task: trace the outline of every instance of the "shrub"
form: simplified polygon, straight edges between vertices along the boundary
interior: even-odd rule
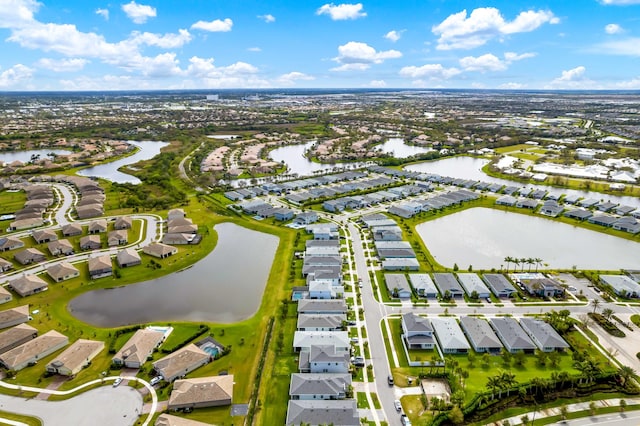
[[[601,314],[592,312],[587,314],[591,319],[598,323],[602,328],[610,334],[616,337],[626,337],[626,334],[621,330],[614,324],[605,318]]]

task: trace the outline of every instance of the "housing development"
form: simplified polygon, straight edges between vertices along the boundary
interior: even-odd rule
[[[0,97],[0,410],[0,418],[18,423],[124,425],[350,425],[547,424],[586,418],[635,409],[639,402],[640,307],[640,96],[629,93],[486,92],[482,91],[303,90],[286,92],[258,91],[107,93],[102,96],[38,94]],[[617,414],[610,422],[622,425],[631,420]]]

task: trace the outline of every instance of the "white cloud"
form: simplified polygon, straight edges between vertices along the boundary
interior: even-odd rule
[[[179,68],[179,62],[176,58],[176,54],[167,52],[158,55],[154,57],[147,57],[139,55],[122,61],[118,64],[121,68],[133,71],[139,71],[142,75],[150,77],[160,78],[180,75],[184,72]]]
[[[317,15],[321,15],[325,14],[330,16],[332,20],[351,20],[367,16],[366,12],[362,11],[363,7],[362,3],[352,4],[342,4],[336,5],[332,3],[330,4],[326,4],[320,7],[316,12]]]
[[[510,63],[513,62],[529,58],[535,57],[537,55],[534,53],[527,53],[519,54],[512,52],[505,52],[504,55],[505,60]]]
[[[393,30],[385,34],[384,37],[385,38],[393,42],[396,42],[401,38],[402,34],[403,31],[399,31]]]
[[[0,28],[21,28],[34,22],[33,14],[38,10],[41,4],[34,0],[2,0],[0,3]]]
[[[605,32],[608,34],[618,34],[623,32],[623,30],[621,26],[617,24],[613,23],[609,24],[608,23],[605,27]]]
[[[595,46],[594,50],[602,54],[606,54],[626,56],[630,56],[635,57],[640,56],[640,38],[636,37],[635,38],[627,38],[626,39],[602,43]]]
[[[439,24],[431,28],[432,32],[439,36],[437,49],[441,50],[462,49],[469,49],[481,46],[492,39],[511,34],[533,31],[545,23],[555,24],[559,23],[559,19],[550,11],[541,10],[537,11],[530,10],[520,13],[514,20],[509,22],[505,20],[498,9],[490,7],[474,9],[467,17],[467,9],[451,15]]]
[[[446,68],[439,64],[426,64],[420,67],[412,66],[403,67],[399,73],[402,77],[417,79],[425,78],[442,80],[443,79],[448,79],[462,73],[458,68]]]
[[[260,52],[263,50],[259,47],[251,47],[247,49],[248,51],[253,52]]]
[[[369,87],[376,88],[383,88],[387,87],[387,83],[383,80],[371,80],[368,84],[367,86]]]
[[[127,17],[137,24],[144,24],[150,18],[156,17],[156,9],[148,5],[144,5],[138,4],[133,0],[131,2],[126,4],[122,5],[122,10],[126,13]]]
[[[605,5],[629,5],[640,4],[640,0],[600,0],[600,4],[601,3]]]
[[[308,81],[315,80],[315,77],[309,75],[304,73],[294,71],[283,75],[277,78],[276,82],[281,85],[286,86],[294,85],[298,81]]]
[[[97,9],[96,9],[95,13],[101,16],[106,20],[108,21],[109,19],[109,9],[99,8]]]
[[[258,69],[251,64],[240,62],[224,67],[215,67],[213,58],[201,58],[193,56],[190,60],[190,64],[184,74],[189,77],[197,78],[199,80],[198,85],[208,88],[236,88],[249,87],[258,88],[271,87],[271,84],[257,75]]]
[[[477,71],[481,72],[492,71],[501,71],[507,69],[507,64],[496,56],[492,54],[486,54],[476,57],[468,56],[460,59],[459,62],[462,68],[466,71]]]
[[[378,51],[365,43],[351,41],[338,47],[339,56],[332,59],[342,65],[332,70],[336,71],[361,70],[368,69],[371,64],[379,64],[388,59],[400,58],[403,54],[397,50]]]
[[[258,15],[258,18],[264,20],[264,22],[268,23],[272,23],[276,21],[276,19],[273,15],[269,14],[264,14],[266,15]]]
[[[43,68],[51,70],[57,72],[74,72],[82,70],[89,61],[85,59],[79,58],[63,59],[59,59],[41,58],[37,63],[37,65]]]
[[[135,44],[143,44],[151,46],[156,46],[162,48],[169,49],[182,47],[185,44],[190,42],[192,38],[190,33],[184,29],[180,29],[177,34],[170,33],[162,35],[146,32],[140,33],[134,31],[128,40]]]
[[[199,29],[204,31],[215,32],[226,32],[231,31],[233,24],[233,20],[227,18],[223,20],[218,19],[211,21],[199,21],[195,23],[191,26],[191,29]]]
[[[16,84],[29,79],[32,77],[33,70],[32,69],[21,64],[16,64],[11,68],[4,71],[0,74],[0,87],[5,88],[9,88],[15,86]]]
[[[603,88],[585,76],[586,68],[583,66],[579,66],[572,69],[562,71],[561,76],[555,79],[548,84],[544,89],[598,89]]]
[[[521,83],[511,82],[507,82],[509,83],[504,83],[499,86],[500,89],[513,90],[522,89],[527,86]]]
[[[563,82],[567,82],[581,80],[586,70],[585,66],[579,66],[569,70],[562,71],[562,75],[555,80],[556,81]]]

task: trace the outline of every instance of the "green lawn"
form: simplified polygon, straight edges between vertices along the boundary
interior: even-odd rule
[[[13,192],[11,191],[4,190],[0,192],[0,215],[14,213],[24,207],[25,202],[27,201],[26,194],[24,191]],[[10,221],[7,221],[6,223],[7,227]],[[6,228],[3,225],[2,228]]]
[[[24,423],[30,426],[39,426],[43,423],[38,419],[34,417],[25,416],[12,413],[5,411],[0,411],[0,420],[0,424],[6,424],[1,419],[5,419]]]
[[[357,407],[363,409],[369,409],[370,407],[366,395],[366,393],[362,392],[357,392],[356,395],[357,403]]]

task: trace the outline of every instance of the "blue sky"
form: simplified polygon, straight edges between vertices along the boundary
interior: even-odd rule
[[[521,1],[383,0],[342,3],[308,0],[134,0],[115,2],[76,0],[0,0],[0,90],[99,90],[255,88],[351,88],[374,87],[403,88],[576,89],[640,89],[640,0],[537,0]]]

